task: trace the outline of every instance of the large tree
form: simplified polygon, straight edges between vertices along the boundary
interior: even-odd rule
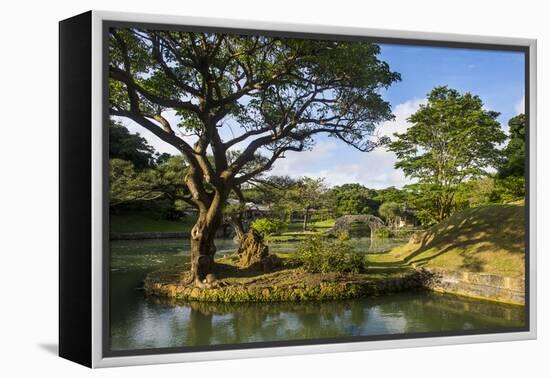
[[[443,86],[434,88],[428,96],[427,105],[421,105],[419,110],[408,118],[411,125],[404,134],[395,134],[396,140],[389,144],[389,149],[397,155],[395,167],[403,170],[406,175],[418,181],[413,189],[426,207],[422,209],[427,213],[424,219],[433,222],[438,222],[450,215],[455,202],[455,195],[460,185],[464,180],[482,176],[488,173],[488,167],[497,167],[501,153],[497,146],[507,139],[497,120],[499,113],[485,109],[481,98],[470,93],[461,94],[456,90]]]
[[[130,133],[126,127],[117,122],[111,121],[109,128],[109,155],[110,159],[120,159],[132,162],[137,169],[142,169],[151,167],[155,161],[155,151],[153,147],[149,145],[145,139],[138,134]]]
[[[509,139],[507,145],[504,149],[504,159],[498,171],[498,178],[506,178],[511,176],[524,177],[526,160],[525,159],[525,137],[526,139],[525,131],[526,119],[524,114],[520,114],[508,120],[509,132]]]
[[[379,203],[374,198],[376,195],[376,191],[357,183],[351,183],[333,187],[329,192],[328,195],[333,214],[338,217],[344,215],[373,214],[378,207]]]
[[[186,174],[187,167],[181,156],[172,156],[157,164],[155,167],[137,170],[133,162],[116,158],[109,161],[110,205],[113,208],[120,205],[130,203],[152,201],[160,199],[168,199],[174,206],[178,206],[178,202],[189,202],[188,197],[188,190],[182,183]]]
[[[288,199],[294,204],[295,209],[302,212],[303,216],[303,231],[307,231],[311,211],[322,207],[324,194],[326,193],[327,188],[323,178],[315,178],[303,177],[296,182],[296,183],[289,193],[290,194]]]
[[[378,143],[374,127],[380,122],[392,118],[390,106],[380,95],[380,91],[399,79],[399,74],[392,72],[386,63],[378,59],[379,47],[373,43],[289,39],[252,35],[246,36],[222,34],[111,28],[109,42],[109,98],[111,115],[131,119],[180,151],[188,167],[185,183],[190,193],[188,200],[198,209],[198,219],[191,233],[191,270],[197,284],[214,268],[214,236],[222,218],[222,210],[230,193],[252,178],[268,170],[289,151],[302,151],[312,146],[314,136],[323,133],[337,138],[362,151],[371,151]],[[229,151],[241,150],[234,159],[229,159]],[[207,152],[213,156],[213,160],[207,159]],[[265,159],[256,159],[260,153]]]
[[[398,203],[389,201],[391,202],[385,202],[381,204],[378,211],[381,217],[385,220],[387,225],[397,229],[399,222],[404,214],[404,207]]]

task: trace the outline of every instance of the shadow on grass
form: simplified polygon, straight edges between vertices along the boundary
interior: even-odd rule
[[[478,254],[494,250],[501,250],[513,253],[524,253],[525,248],[524,213],[524,206],[512,205],[501,205],[469,209],[456,214],[425,231],[417,245],[413,246],[413,251],[399,260],[393,261],[375,261],[367,263],[370,268],[374,268],[373,272],[382,269],[408,269],[413,265],[424,265],[452,250],[459,249],[458,255],[462,258],[461,268],[476,272],[485,270],[484,261]]]
[[[445,253],[453,248],[459,247],[468,251],[460,253],[464,260],[463,267],[479,272],[483,267],[482,260],[475,256],[478,253],[487,251],[487,246],[491,246],[491,249],[509,251],[513,253],[524,253],[525,244],[524,217],[524,206],[512,205],[500,205],[475,208],[466,210],[456,214],[427,230],[423,236],[419,248],[404,258],[403,262],[407,264],[414,263],[425,263]],[[438,250],[435,254],[416,260],[414,259],[430,249]]]

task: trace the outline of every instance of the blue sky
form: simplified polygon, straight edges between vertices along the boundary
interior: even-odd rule
[[[447,85],[462,92],[468,91],[480,96],[488,108],[502,113],[500,119],[501,123],[507,123],[508,119],[516,115],[516,105],[523,98],[524,90],[524,53],[482,50],[408,46],[402,45],[381,45],[381,59],[389,63],[392,70],[400,72],[402,76],[402,81],[393,85],[387,93],[387,97],[393,105],[398,104],[414,98],[424,97],[436,85]]]
[[[380,133],[390,136],[395,132],[404,132],[409,125],[406,121],[409,115],[416,111],[433,87],[440,85],[447,85],[462,92],[468,91],[481,97],[487,109],[493,110],[501,113],[499,120],[504,130],[508,129],[507,124],[508,120],[522,111],[522,103],[524,96],[524,57],[522,53],[497,51],[399,45],[381,45],[380,58],[388,63],[391,69],[400,73],[403,81],[394,84],[384,93],[384,97],[391,103],[393,112],[396,117],[395,121],[382,123],[379,128]],[[372,188],[384,188],[390,186],[401,187],[410,182],[401,171],[394,168],[395,160],[394,154],[381,148],[365,154],[348,147],[343,143],[330,138],[318,138],[318,144],[312,151],[288,154],[286,160],[278,161],[271,174],[286,174],[297,177],[305,175],[325,178],[329,185],[338,185],[348,182],[358,182]]]
[[[401,73],[402,81],[392,85],[383,95],[391,104],[396,120],[389,122],[385,122],[379,126],[379,133],[390,136],[395,132],[404,132],[409,125],[406,121],[409,115],[415,112],[434,86],[447,85],[462,92],[468,91],[481,97],[487,109],[493,110],[501,113],[499,121],[506,132],[508,119],[523,111],[524,87],[524,53],[515,52],[383,44],[379,58],[387,62],[392,70]],[[287,154],[285,159],[278,160],[269,174],[278,175],[324,177],[328,185],[339,185],[345,183],[358,182],[370,188],[382,188],[392,186],[401,187],[410,182],[400,170],[394,169],[395,157],[392,153],[380,148],[368,153],[360,152],[333,138],[319,137],[315,146],[311,151]],[[158,151],[175,153],[172,149],[138,126],[127,121],[122,121],[131,131],[141,133]]]

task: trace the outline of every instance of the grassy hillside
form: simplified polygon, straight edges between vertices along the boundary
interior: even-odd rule
[[[523,202],[513,204],[482,207],[470,209],[457,213],[444,221],[432,227],[419,236],[415,241],[395,248],[387,254],[374,260],[373,265],[413,265],[434,267],[452,270],[459,270],[490,273],[510,277],[522,277],[524,273],[525,209]]]

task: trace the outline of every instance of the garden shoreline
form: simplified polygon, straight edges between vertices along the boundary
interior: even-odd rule
[[[232,302],[257,302],[318,301],[348,299],[381,295],[425,288],[431,276],[424,271],[416,270],[374,278],[369,274],[349,273],[308,273],[298,268],[294,268],[248,277],[234,278],[220,281],[220,287],[203,288],[197,287],[190,283],[185,283],[185,274],[180,271],[160,271],[149,273],[144,282],[144,289],[146,294],[155,296],[164,297],[179,301]]]
[[[520,278],[504,277],[492,274],[460,271],[448,271],[440,269],[422,267],[403,272],[377,277],[367,274],[341,273],[307,273],[298,268],[281,270],[276,272],[226,280],[220,287],[201,288],[185,283],[185,274],[180,271],[160,271],[148,273],[143,286],[146,295],[169,298],[176,301],[223,302],[227,303],[242,302],[292,302],[337,300],[384,295],[413,290],[425,290],[514,305],[525,306],[525,288]]]

